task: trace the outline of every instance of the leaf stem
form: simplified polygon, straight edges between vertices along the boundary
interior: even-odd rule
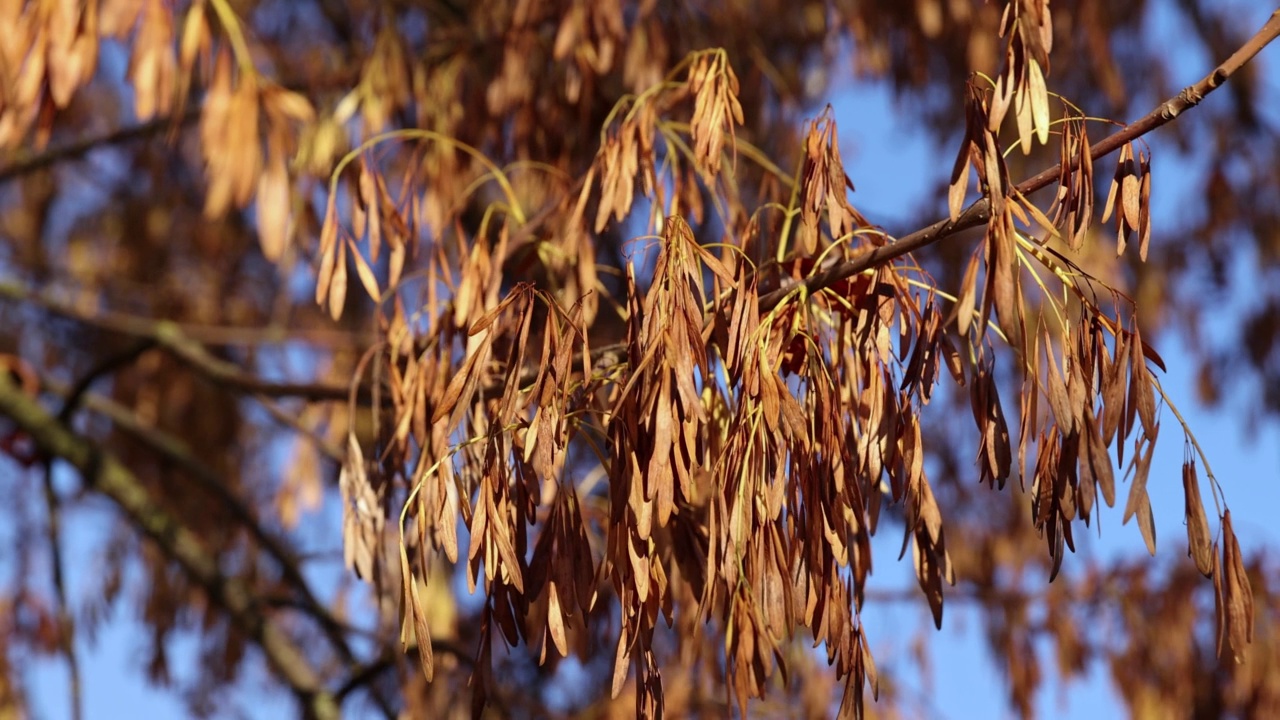
[[[210,0],[213,9],[225,31],[240,70],[242,74],[257,74],[239,19],[227,0]],[[199,5],[192,7],[191,12],[200,12]]]

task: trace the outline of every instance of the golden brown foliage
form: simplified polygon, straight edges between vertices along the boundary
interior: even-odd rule
[[[1164,361],[1144,338],[1137,294],[1081,265],[1096,246],[1094,163],[1119,151],[1100,222],[1116,219],[1117,256],[1136,240],[1141,263],[1152,254],[1151,150],[1143,136],[1199,103],[1280,33],[1280,14],[1197,84],[1115,133],[1055,92],[1049,56],[1065,42],[1058,8],[1043,0],[987,4],[920,1],[906,20],[896,4],[587,2],[319,3],[304,14],[271,3],[35,0],[0,4],[0,150],[44,149],[84,98],[126,83],[135,120],[193,138],[133,159],[155,173],[122,197],[115,222],[139,237],[104,270],[75,257],[76,236],[66,241],[71,289],[60,295],[26,285],[50,275],[36,265],[4,297],[86,326],[86,342],[51,341],[48,366],[4,350],[0,411],[15,421],[3,448],[16,462],[45,467],[56,604],[43,649],[76,661],[61,565],[52,461],[63,457],[146,538],[144,620],[156,635],[150,673],[166,678],[165,639],[193,608],[217,668],[202,680],[208,693],[231,684],[252,645],[312,717],[334,717],[357,691],[387,715],[455,713],[468,686],[471,714],[544,715],[560,661],[573,656],[599,687],[574,699],[603,715],[744,715],[777,707],[808,716],[862,717],[883,688],[890,714],[897,699],[871,657],[877,631],[863,620],[876,532],[897,532],[937,628],[949,597],[977,602],[1021,714],[1043,678],[1033,642],[1051,638],[1063,677],[1082,673],[1090,655],[1107,659],[1135,714],[1277,707],[1274,575],[1245,557],[1208,457],[1157,380]],[[964,130],[946,192],[949,219],[895,238],[852,205],[834,109],[800,123],[806,74],[833,58],[840,38],[853,37],[861,72],[892,72],[900,87],[939,82]],[[1156,532],[1148,486],[1159,430],[1171,414],[1188,440],[1181,474],[1189,558],[1160,579],[1128,566],[1058,578],[1078,534],[1127,491],[1123,513],[1155,556]],[[372,604],[347,607],[348,577],[331,599],[316,596],[288,533],[324,497],[328,463],[335,469],[343,565],[367,585]],[[242,368],[298,361],[260,348],[283,337],[310,338],[314,383],[272,382]],[[931,50],[905,50],[876,30],[897,26],[915,46],[948,33],[955,77],[927,78]],[[1216,655],[1198,638],[1192,567],[1211,580],[1216,606]],[[244,394],[297,439],[286,467],[270,457],[279,442],[241,412]],[[108,603],[120,592],[129,532],[119,531],[100,585]],[[94,79],[102,41],[128,49],[125,80]],[[1107,611],[1123,615],[1127,636],[1110,646],[1081,627]],[[278,29],[305,16],[332,40],[314,48]],[[1107,36],[1097,3],[1078,2],[1082,41]],[[0,638],[0,714],[12,706],[7,640]],[[1019,583],[1027,570],[1057,583],[1036,600]],[[925,252],[959,247],[952,266],[935,275]],[[1029,178],[1013,150],[1058,164]],[[13,256],[43,254],[38,231]],[[89,383],[109,374],[110,396],[88,394]],[[375,653],[361,654],[352,625],[374,641]],[[64,398],[57,414],[41,408],[42,392]],[[304,304],[287,285],[314,281]],[[81,405],[103,425],[71,422]],[[1165,652],[1170,671],[1141,670]],[[1108,92],[1118,82],[1094,55]],[[59,385],[61,363],[82,381]],[[1198,466],[1215,501],[1207,513]],[[982,225],[972,250],[961,231]],[[452,591],[464,577],[471,604]],[[752,32],[702,34],[718,25]]]

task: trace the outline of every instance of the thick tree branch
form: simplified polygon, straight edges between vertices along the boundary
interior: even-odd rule
[[[1257,33],[1203,79],[1161,104],[1139,120],[1092,146],[1091,156],[1095,161],[1108,155],[1126,144],[1168,123],[1185,111],[1196,106],[1210,93],[1220,86],[1280,34],[1280,10],[1276,10]],[[959,232],[983,224],[990,219],[990,202],[984,198],[972,204],[954,220],[942,220],[902,237],[887,245],[876,248],[814,274],[803,280],[803,287],[811,294],[849,277],[925,247]],[[1057,164],[1018,184],[1015,189],[1024,195],[1046,187],[1059,177],[1062,164]],[[761,309],[766,310],[774,307],[797,288],[799,283],[767,293],[760,300]]]
[[[131,471],[89,439],[71,431],[6,377],[0,377],[0,414],[8,417],[31,436],[38,448],[49,455],[63,459],[78,469],[96,490],[112,500],[137,528],[149,537],[208,593],[211,600],[226,610],[237,628],[255,640],[278,675],[297,695],[308,716],[324,720],[340,717],[340,708],[333,694],[324,687],[306,652],[298,646],[283,628],[260,611],[259,602],[245,583],[222,573],[215,558],[206,551],[197,537],[164,509],[155,503]]]

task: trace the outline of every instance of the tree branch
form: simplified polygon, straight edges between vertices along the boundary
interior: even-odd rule
[[[65,161],[77,159],[95,150],[155,135],[168,130],[182,127],[196,121],[201,108],[192,106],[179,116],[157,118],[147,122],[110,131],[106,133],[81,139],[22,158],[0,168],[0,184]]]
[[[161,324],[170,325],[188,339],[206,346],[248,346],[303,342],[317,345],[346,347],[377,342],[373,333],[359,334],[338,330],[318,328],[294,328],[271,325],[263,327],[245,327],[183,323],[108,310],[86,311],[70,301],[57,298],[50,291],[37,289],[19,281],[11,279],[0,279],[0,298],[20,304],[31,304],[62,317],[104,330],[145,339],[153,338]]]
[[[1115,151],[1127,143],[1168,123],[1185,111],[1196,106],[1210,93],[1219,87],[1280,34],[1280,10],[1276,10],[1255,35],[1205,77],[1159,105],[1142,118],[1092,146],[1091,158],[1095,161]],[[811,294],[870,268],[874,268],[962,231],[982,224],[990,220],[990,203],[984,198],[970,205],[954,220],[942,220],[902,237],[887,245],[873,249],[810,276],[803,281],[804,288]],[[1018,184],[1014,190],[1025,195],[1046,187],[1059,177],[1062,167],[1059,163]],[[761,297],[759,303],[762,310],[772,309],[797,288],[800,282],[771,292]]]
[[[340,717],[341,711],[334,695],[324,688],[305,651],[292,640],[284,629],[260,612],[258,600],[248,586],[237,578],[224,576],[215,558],[205,551],[198,537],[152,500],[135,475],[112,455],[60,423],[35,400],[26,395],[7,377],[0,377],[0,413],[10,418],[31,436],[38,448],[49,455],[63,459],[78,469],[96,490],[112,500],[137,528],[149,537],[202,587],[212,600],[227,611],[236,627],[258,643],[271,666],[298,697],[308,716],[324,720]]]
[[[319,601],[301,571],[302,560],[295,555],[285,541],[268,530],[243,501],[232,492],[214,472],[194,458],[183,441],[159,429],[142,425],[128,409],[110,399],[83,391],[75,399],[78,404],[111,420],[115,427],[187,473],[198,486],[218,499],[280,569],[282,579],[296,596],[296,601],[290,606],[304,613],[321,628],[344,664],[350,669],[358,668],[355,654],[347,641],[342,623]],[[68,396],[70,390],[50,378],[41,378],[42,385],[56,395]],[[386,698],[374,697],[391,718],[395,716]],[[58,422],[67,423],[70,417],[58,417]]]
[[[72,720],[82,720],[84,716],[81,670],[75,648],[75,619],[68,604],[65,577],[65,559],[61,546],[61,504],[53,483],[52,461],[46,461],[42,472],[43,488],[47,515],[46,538],[50,553],[50,568],[57,604],[56,613],[58,622],[57,635],[58,648],[66,661],[68,670],[68,692]]]
[[[109,311],[89,313],[68,302],[13,280],[0,280],[0,298],[35,305],[49,312],[90,326],[155,342],[215,382],[242,392],[272,397],[294,397],[315,401],[348,401],[350,388],[345,384],[316,382],[311,383],[278,382],[265,380],[246,372],[235,364],[213,356],[191,332],[192,328],[172,321],[148,318]],[[285,328],[270,328],[263,330],[251,328],[217,328],[221,341],[210,344],[239,344],[249,342],[249,336],[259,340],[267,338],[277,342],[289,339],[292,331]],[[361,338],[344,333],[343,338],[350,343],[360,342]],[[234,342],[236,333],[242,334],[238,342]]]

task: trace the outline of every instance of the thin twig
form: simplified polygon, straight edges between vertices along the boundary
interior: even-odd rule
[[[83,716],[82,686],[80,668],[74,646],[75,632],[74,616],[69,609],[66,590],[64,557],[61,550],[60,504],[53,482],[53,463],[51,459],[44,461],[43,486],[47,515],[47,541],[49,545],[52,578],[57,602],[58,633],[57,638],[59,649],[67,662],[69,698],[72,720],[81,720]]]

